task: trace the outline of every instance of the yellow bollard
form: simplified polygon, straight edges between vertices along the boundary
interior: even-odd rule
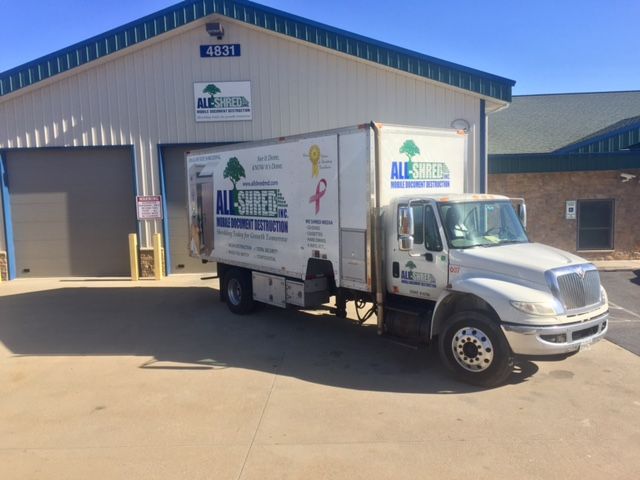
[[[137,234],[133,233],[128,235],[129,239],[130,266],[130,268],[132,281],[139,281],[139,276],[138,247]]]
[[[153,237],[154,263],[154,271],[156,280],[161,280],[163,277],[163,260],[162,235],[159,233],[155,233]]]

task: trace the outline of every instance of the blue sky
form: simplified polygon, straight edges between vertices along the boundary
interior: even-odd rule
[[[410,0],[392,2],[379,0],[317,1],[285,0],[262,0],[263,4],[363,35],[516,80],[515,94],[624,90],[640,90],[640,39],[637,35],[640,0],[577,0],[495,1],[460,0],[456,1]],[[32,1],[0,0],[0,72],[174,4],[176,0],[84,0]]]

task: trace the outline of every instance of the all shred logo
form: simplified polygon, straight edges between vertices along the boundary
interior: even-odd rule
[[[436,280],[433,274],[427,273],[423,273],[414,271],[417,267],[414,262],[410,260],[405,265],[403,270],[401,270],[401,283],[410,285],[414,285],[431,288],[436,288]]]
[[[250,104],[249,100],[243,96],[224,96],[221,89],[213,83],[209,83],[202,91],[203,96],[197,97],[197,109],[217,109],[240,108],[248,108]]]
[[[237,228],[251,230],[277,232],[288,232],[287,210],[288,206],[280,190],[276,188],[237,189],[237,184],[242,178],[246,178],[246,172],[237,157],[230,157],[223,173],[223,177],[231,182],[234,187],[230,190],[216,190],[216,226],[224,228]],[[244,217],[258,217],[256,218],[242,218]],[[262,220],[264,219],[277,219],[275,220]]]
[[[448,166],[443,162],[414,161],[414,158],[419,158],[421,154],[420,149],[412,139],[408,139],[402,145],[399,150],[400,154],[406,155],[407,160],[395,161],[391,161],[391,170],[390,174],[391,184],[391,188],[399,189],[410,188],[445,188],[450,187],[450,172]]]

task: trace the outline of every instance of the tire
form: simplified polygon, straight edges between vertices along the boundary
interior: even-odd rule
[[[223,284],[224,296],[228,307],[231,312],[240,315],[249,313],[254,310],[256,302],[253,299],[252,284],[250,273],[246,270],[234,268],[225,273]]]
[[[464,382],[478,386],[489,387],[497,386],[505,382],[512,372],[514,364],[513,355],[505,338],[498,324],[484,313],[476,311],[463,311],[455,314],[448,319],[445,330],[440,334],[439,347],[440,357],[445,366]]]

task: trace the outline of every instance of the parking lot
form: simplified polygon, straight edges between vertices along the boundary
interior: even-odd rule
[[[246,318],[232,315],[218,301],[216,280],[201,281],[198,276],[175,276],[160,282],[53,280],[20,280],[0,285],[0,478],[28,478],[307,479],[494,478],[636,479],[640,468],[640,356],[607,340],[562,362],[520,362],[507,385],[487,391],[452,381],[444,372],[433,349],[414,349],[377,336],[374,325],[359,325],[322,312],[315,314],[266,308]],[[612,301],[622,308],[611,323],[612,331],[624,330],[615,341],[620,344],[640,327],[625,289],[640,287],[618,273],[602,275]]]

